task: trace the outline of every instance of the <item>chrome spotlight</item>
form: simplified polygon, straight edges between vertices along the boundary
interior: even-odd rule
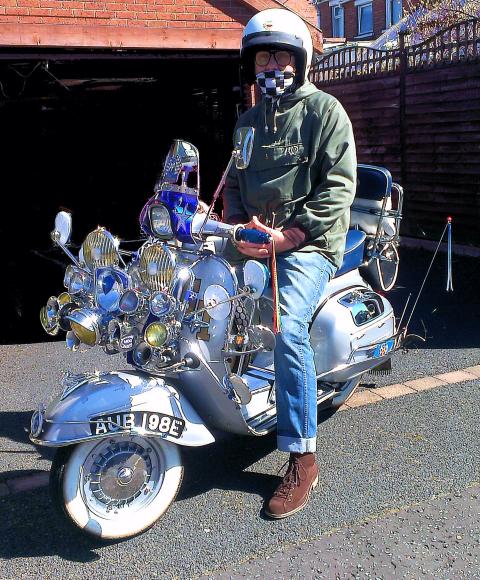
[[[82,293],[87,293],[92,290],[93,280],[92,276],[86,271],[71,265],[69,265],[65,274],[64,283],[70,295],[76,295]]]
[[[145,298],[143,294],[137,290],[133,289],[125,291],[122,295],[119,302],[118,309],[124,314],[131,315],[138,311],[143,309],[145,305]]]
[[[108,312],[116,312],[119,308],[119,303],[123,293],[128,284],[128,279],[124,272],[113,268],[97,268],[95,275],[95,294],[97,305]]]
[[[141,367],[147,364],[152,358],[152,349],[149,345],[143,342],[138,344],[133,351],[133,358],[134,364]]]
[[[99,228],[88,234],[81,247],[84,260],[88,268],[92,271],[96,268],[111,266],[117,266],[119,262],[118,242],[108,231],[103,228]]]
[[[47,302],[46,306],[42,307],[40,314],[40,320],[43,328],[49,335],[54,336],[58,334],[60,328],[59,323],[59,312],[60,306],[57,298],[52,296]]]
[[[70,322],[71,328],[75,335],[81,342],[90,346],[93,346],[100,343],[101,339],[102,318],[101,313],[87,308],[82,308],[73,311],[66,317]]]
[[[167,315],[172,313],[175,308],[175,301],[173,297],[162,291],[158,291],[153,294],[150,299],[150,311],[153,315],[158,317]]]

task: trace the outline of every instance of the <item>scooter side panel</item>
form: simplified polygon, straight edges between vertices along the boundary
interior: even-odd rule
[[[62,446],[86,440],[119,434],[160,437],[180,445],[191,446],[201,446],[213,442],[214,438],[186,397],[160,378],[137,372],[119,371],[93,375],[88,380],[80,381],[78,385],[70,385],[44,409],[40,409],[32,418],[32,431],[29,438],[36,444],[48,446]],[[169,432],[151,432],[138,425],[131,425],[132,421],[125,421],[125,415],[129,413],[150,416],[150,414],[163,415],[171,418],[171,422],[183,426],[180,436],[174,428]],[[107,417],[111,420],[98,422],[99,417]]]
[[[317,314],[312,324],[311,331],[311,342],[315,355],[315,362],[318,379],[329,382],[344,382],[362,374],[375,367],[392,354],[390,341],[395,333],[395,322],[393,310],[389,302],[381,296],[376,295],[383,305],[383,313],[366,324],[356,325],[352,317],[351,310],[339,302],[351,289],[332,294]],[[378,357],[378,350],[370,347],[383,342],[387,343],[386,352],[382,357]],[[363,283],[361,289],[370,290]]]

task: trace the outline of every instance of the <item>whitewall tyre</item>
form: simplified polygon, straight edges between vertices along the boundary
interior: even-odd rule
[[[52,496],[63,512],[72,522],[86,533],[102,539],[120,539],[137,535],[152,526],[166,511],[175,499],[183,478],[183,468],[178,446],[162,439],[118,435],[78,444],[74,448],[59,449],[53,463],[50,480]]]

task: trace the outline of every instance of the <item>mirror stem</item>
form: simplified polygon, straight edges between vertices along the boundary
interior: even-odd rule
[[[61,241],[57,240],[52,234],[52,238],[55,244],[61,248],[64,252],[72,261],[77,267],[82,268],[79,262],[66,246],[65,246],[59,242]]]
[[[232,152],[232,153],[226,168],[216,189],[213,196],[211,204],[208,209],[205,219],[202,224],[197,235],[201,237],[207,222],[209,218],[214,206],[225,183],[227,175],[232,165],[236,152]]]

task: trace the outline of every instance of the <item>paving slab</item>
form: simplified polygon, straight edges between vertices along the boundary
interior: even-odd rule
[[[461,492],[434,498],[405,508],[382,514],[360,523],[326,533],[321,538],[286,546],[257,558],[229,567],[225,570],[199,576],[200,580],[226,580],[264,578],[273,578],[277,580],[304,579],[364,579],[389,580],[395,578],[413,579],[428,578],[439,580],[455,580],[459,578],[473,580],[480,578],[480,486],[475,485]]]

